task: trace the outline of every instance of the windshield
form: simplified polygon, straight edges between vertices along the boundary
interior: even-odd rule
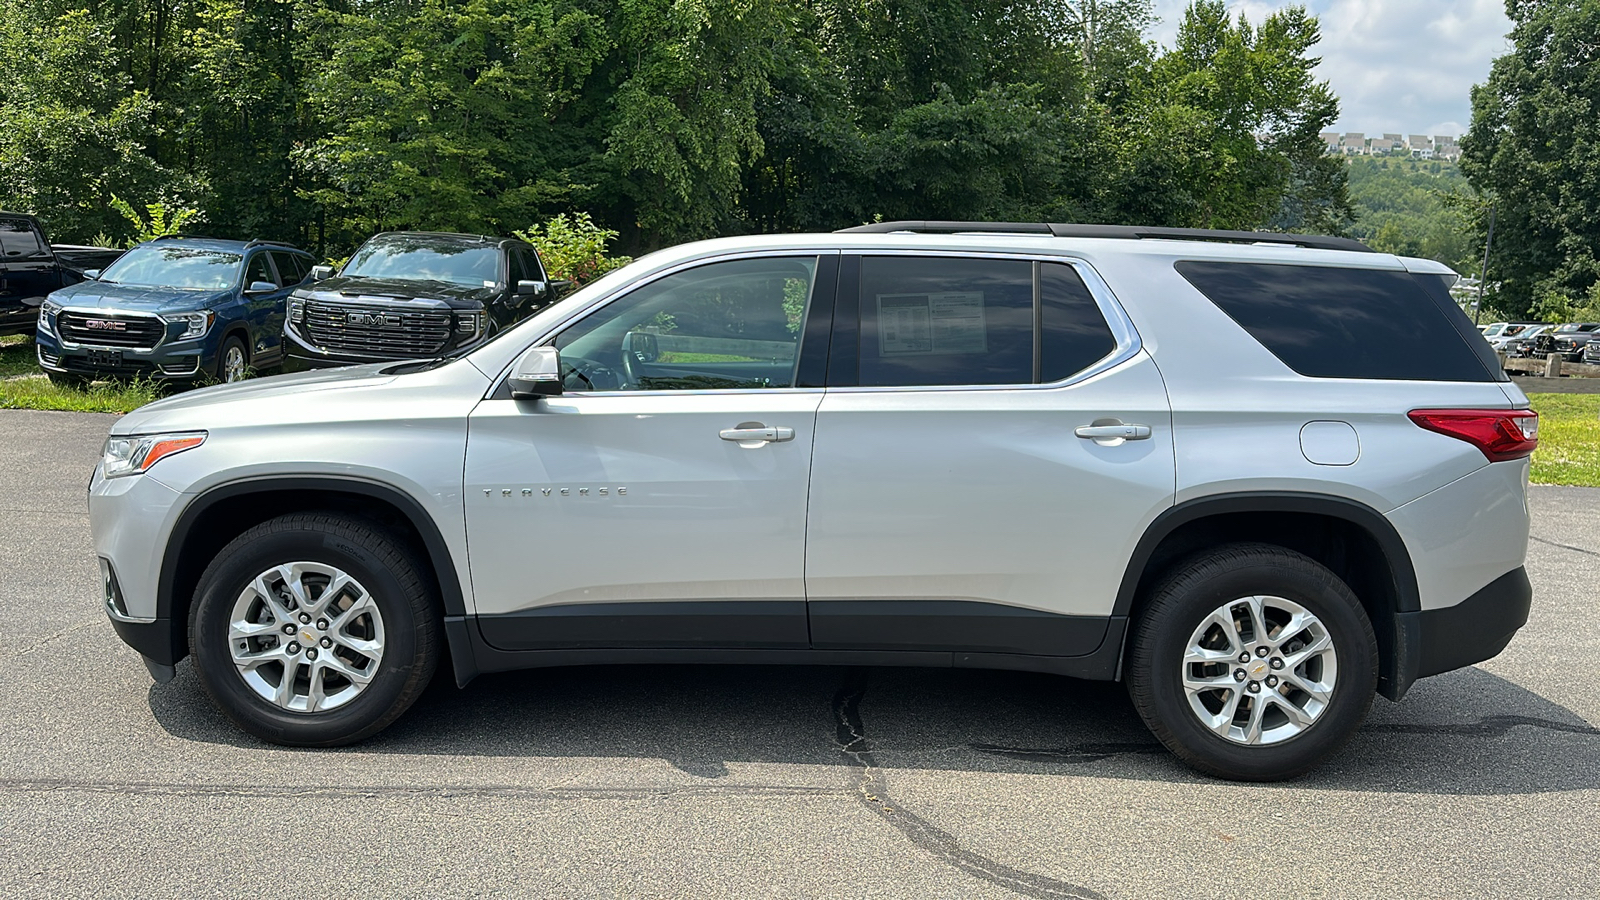
[[[114,284],[194,290],[222,290],[231,287],[237,282],[242,255],[219,251],[172,244],[145,244],[127,251],[103,272],[99,280]]]
[[[499,282],[499,250],[493,245],[439,239],[434,236],[389,235],[372,239],[360,248],[341,272],[343,276],[438,281],[475,288],[492,287]]]

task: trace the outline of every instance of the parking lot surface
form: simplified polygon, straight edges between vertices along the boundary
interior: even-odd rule
[[[1120,687],[1017,672],[763,667],[592,667],[484,676],[462,691],[444,676],[399,724],[359,747],[333,751],[286,751],[242,735],[211,707],[186,661],[172,683],[154,686],[134,652],[117,641],[102,612],[83,492],[112,416],[0,410],[0,897],[144,896],[861,897],[1593,897],[1600,893],[1600,622],[1591,585],[1600,584],[1600,490],[1535,486],[1529,568],[1536,590],[1532,621],[1498,659],[1419,683],[1400,705],[1377,699],[1365,728],[1327,767],[1288,785],[1236,785],[1195,776],[1160,749],[1140,724]]]

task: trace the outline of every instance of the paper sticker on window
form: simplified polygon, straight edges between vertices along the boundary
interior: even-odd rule
[[[920,353],[982,353],[987,351],[983,298],[982,292],[945,292],[920,294],[886,294],[877,296],[879,351],[881,356]]]

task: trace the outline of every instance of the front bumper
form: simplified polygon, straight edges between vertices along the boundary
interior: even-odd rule
[[[36,336],[36,352],[38,364],[47,372],[95,377],[139,377],[162,380],[183,381],[197,379],[214,368],[215,354],[198,338],[175,345],[162,344],[153,349],[66,347],[57,338],[41,329]],[[120,362],[114,366],[91,362],[91,350],[120,350]]]
[[[451,340],[441,349],[430,356],[364,354],[325,350],[309,343],[291,328],[285,328],[282,343],[284,354],[283,372],[288,373],[324,368],[399,362],[421,358],[434,358],[461,351],[482,342],[485,338],[480,334],[463,341]]]

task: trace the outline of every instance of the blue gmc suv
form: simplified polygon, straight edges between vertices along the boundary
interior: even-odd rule
[[[39,363],[53,382],[78,385],[98,377],[139,376],[171,381],[211,379],[229,383],[244,378],[248,371],[281,365],[286,300],[293,289],[307,279],[315,260],[310,254],[285,243],[255,240],[247,242],[183,236],[161,237],[132,248],[93,279],[52,292],[40,307],[36,341]]]

